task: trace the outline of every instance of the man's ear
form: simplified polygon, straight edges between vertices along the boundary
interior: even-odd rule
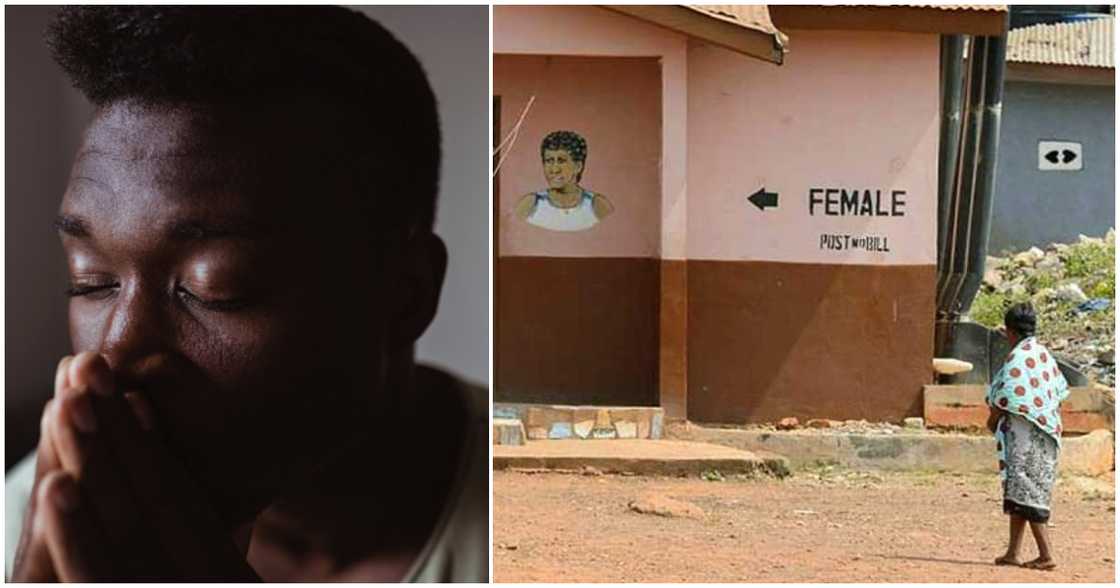
[[[436,313],[447,267],[447,249],[442,240],[431,231],[424,231],[415,235],[405,247],[399,260],[399,275],[401,282],[398,292],[398,312],[393,319],[391,335],[394,345],[411,346],[429,327]]]

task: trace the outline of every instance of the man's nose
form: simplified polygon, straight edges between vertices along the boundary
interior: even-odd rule
[[[169,306],[157,288],[135,281],[121,283],[121,288],[107,317],[99,344],[99,352],[105,356],[111,368],[125,379],[140,365],[150,363],[151,359],[164,354],[170,326],[168,315]]]

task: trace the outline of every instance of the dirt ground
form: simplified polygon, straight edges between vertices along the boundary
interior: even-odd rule
[[[499,582],[1114,582],[1114,479],[1062,479],[1055,491],[1051,532],[1059,568],[1050,572],[993,566],[991,561],[1007,547],[1007,519],[1002,510],[997,476],[938,474],[892,474],[852,472],[824,468],[796,473],[785,480],[732,478],[716,481],[693,478],[640,477],[499,471],[494,473],[494,579]],[[689,516],[671,517],[637,513],[629,508],[629,502],[651,497],[680,501],[702,510]],[[1031,560],[1038,554],[1028,531],[1022,555]]]

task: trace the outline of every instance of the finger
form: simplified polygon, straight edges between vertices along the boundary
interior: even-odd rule
[[[152,528],[160,530],[156,535],[161,544],[162,551],[180,573],[196,575],[204,572],[198,562],[223,561],[232,556],[240,558],[230,534],[207,502],[201,489],[177,459],[167,451],[158,435],[144,430],[138,418],[133,417],[127,401],[114,397],[97,400],[99,412],[104,406],[108,430],[130,485],[134,489],[146,519]],[[132,398],[133,406],[140,406],[155,420],[150,405],[140,392],[129,391],[123,396]],[[215,543],[215,537],[225,538]]]
[[[40,438],[37,446],[35,480],[28,506],[25,513],[13,570],[13,579],[17,581],[58,581],[50,558],[44,536],[35,530],[37,494],[41,486],[41,480],[45,473],[61,467],[53,447],[49,424],[56,403],[52,398],[46,405],[40,420]],[[60,364],[59,373],[65,375]]]
[[[61,463],[54,446],[50,423],[53,411],[57,409],[57,403],[53,398],[46,403],[40,419],[40,435],[36,450],[35,480],[23,523],[13,570],[13,579],[20,581],[57,581],[57,576],[50,558],[45,538],[41,533],[36,533],[34,527],[37,500],[34,498],[40,489],[43,476],[48,472],[62,468]],[[63,356],[56,368],[54,383],[54,395],[59,396],[69,380],[69,368],[74,356]]]
[[[69,386],[75,388],[88,388],[98,395],[107,396],[114,393],[114,377],[111,369],[103,356],[91,351],[85,351],[78,354],[68,366]]]
[[[54,447],[48,419],[53,400],[47,402],[40,423],[40,436],[36,459],[36,480],[40,479],[45,472],[62,467]],[[59,396],[69,380],[69,366],[74,356],[64,356],[56,369],[54,392],[55,397]]]
[[[73,359],[73,356],[64,356],[61,360],[56,370],[54,393],[57,395],[67,383],[69,380],[69,366]]]
[[[129,484],[123,465],[114,453],[109,429],[114,426],[113,419],[100,404],[106,401],[122,402],[119,397],[96,397],[87,389],[65,388],[58,399],[59,409],[51,420],[52,431],[63,469],[81,484],[88,504],[87,510],[98,523],[111,547],[117,552],[129,553],[128,563],[130,573],[140,573],[142,567],[158,560],[152,542],[147,539],[149,534],[137,506],[136,492]],[[93,430],[81,430],[79,423],[84,417],[74,417],[78,413],[76,407],[87,407],[97,425]]]
[[[130,407],[141,429],[148,433],[154,432],[156,428],[156,419],[154,411],[146,397],[141,392],[126,392],[124,396]]]
[[[85,582],[112,579],[108,556],[103,538],[74,478],[66,472],[54,471],[45,475],[43,487],[38,494],[39,498],[40,519],[44,528],[49,550],[61,581],[72,582]]]
[[[25,514],[19,541],[13,565],[12,580],[16,582],[56,582],[58,578],[52,562],[43,529],[43,525],[38,524],[38,513],[37,500],[38,492],[43,486],[38,478],[31,494]]]

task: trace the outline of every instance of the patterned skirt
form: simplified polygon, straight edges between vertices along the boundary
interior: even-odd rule
[[[1032,522],[1047,522],[1050,517],[1051,496],[1057,472],[1059,446],[1055,440],[1020,415],[1005,414],[1002,420],[1003,440],[1006,444],[1005,459],[1005,478],[1003,484],[1004,497],[1003,508],[1005,513],[1020,516]]]

